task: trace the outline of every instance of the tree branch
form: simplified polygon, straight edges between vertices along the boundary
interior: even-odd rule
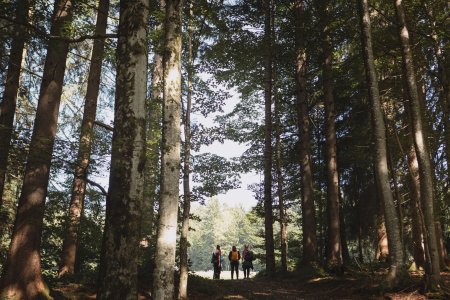
[[[83,41],[89,39],[101,39],[112,38],[116,38],[119,36],[116,34],[107,34],[101,35],[103,34],[83,35],[81,36],[76,38],[72,38],[59,36],[50,36],[48,33],[32,24],[28,23],[19,22],[14,19],[7,16],[1,15],[0,14],[0,19],[2,19],[14,24],[22,26],[25,26],[33,30],[40,35],[51,40],[61,40],[65,41],[69,43],[75,43]]]
[[[96,187],[103,193],[101,194],[105,196],[106,198],[107,194],[107,193],[105,189],[99,184],[93,181],[86,178],[86,182],[91,185]]]
[[[116,38],[119,36],[116,34],[95,34],[93,35],[83,35],[77,38],[71,38],[59,36],[51,36],[48,38],[55,40],[61,40],[65,41],[69,43],[75,43],[83,41],[89,39],[101,39],[112,38]]]
[[[105,130],[114,131],[114,128],[111,126],[96,120],[95,122],[94,120],[94,124],[101,127],[107,129]]]

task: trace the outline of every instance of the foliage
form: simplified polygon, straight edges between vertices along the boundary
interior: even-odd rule
[[[225,257],[225,266],[228,266],[228,252],[231,251],[231,246],[234,245],[242,252],[244,244],[250,244],[252,249],[255,253],[260,250],[254,248],[255,245],[261,244],[261,240],[256,233],[263,227],[261,221],[255,222],[251,222],[249,213],[246,213],[242,207],[230,207],[225,204],[220,204],[217,198],[212,197],[204,206],[196,206],[193,210],[193,214],[198,216],[198,220],[193,220],[191,225],[192,230],[189,236],[190,247],[188,251],[188,256],[192,263],[192,271],[208,270],[212,268],[211,262],[211,257],[217,244],[221,246],[222,253]],[[257,262],[254,263],[255,270],[260,270],[260,264]]]

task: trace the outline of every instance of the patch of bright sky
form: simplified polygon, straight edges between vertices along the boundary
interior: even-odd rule
[[[241,187],[237,189],[233,189],[224,194],[220,194],[216,196],[218,198],[220,203],[226,204],[231,207],[235,207],[242,206],[247,212],[258,203],[257,202],[252,192],[248,188],[249,184],[260,182],[261,178],[259,174],[252,172],[250,173],[246,173],[240,174],[241,178]],[[199,152],[192,154],[209,153],[215,154],[228,159],[241,156],[248,147],[244,144],[240,144],[230,140],[226,140],[222,143],[217,141],[210,145],[206,146],[202,146]],[[199,114],[193,114],[192,119],[193,122],[202,124],[206,127],[210,127],[214,125],[214,120],[215,116],[231,112],[240,100],[240,94],[234,89],[229,90],[231,97],[227,99],[223,108],[223,113],[212,114],[206,118]],[[210,77],[206,74],[199,75],[204,78]]]

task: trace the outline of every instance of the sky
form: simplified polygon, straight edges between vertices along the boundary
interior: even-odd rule
[[[219,202],[224,203],[231,207],[242,206],[247,211],[257,204],[257,202],[252,192],[246,188],[248,185],[254,183],[259,183],[262,179],[259,174],[253,173],[248,173],[240,174],[241,184],[241,188],[230,190],[226,193],[217,195]],[[193,154],[210,153],[229,159],[241,156],[247,148],[247,146],[230,140],[225,140],[223,144],[217,141],[212,144],[207,146],[202,146],[199,152]],[[235,105],[239,103],[240,99],[239,93],[234,89],[229,90],[228,88],[220,87],[230,92],[231,97],[226,100],[223,108],[222,106],[223,111],[220,115],[229,113],[234,109]],[[210,115],[207,119],[199,114],[193,114],[192,121],[203,125],[209,127],[214,125],[214,119],[219,113]],[[205,80],[211,76],[207,74],[199,74]]]
[[[241,175],[241,188],[237,189],[230,190],[226,193],[217,195],[217,197],[221,203],[225,203],[231,207],[242,206],[248,212],[257,202],[253,194],[247,187],[250,184],[259,182],[261,179],[260,174],[254,173],[245,173]],[[232,141],[227,140],[223,143],[215,142],[211,145],[206,147],[202,147],[200,153],[204,153],[209,152],[226,158],[230,158],[240,156],[246,150],[246,146]]]

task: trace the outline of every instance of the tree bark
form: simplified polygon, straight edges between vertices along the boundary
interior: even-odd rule
[[[445,52],[441,45],[445,45],[445,41],[440,40],[437,33],[437,25],[433,15],[433,11],[430,5],[426,3],[426,1],[422,0],[422,5],[423,5],[430,24],[431,32],[430,36],[432,40],[433,44],[434,56],[436,57],[438,70],[437,74],[439,85],[438,89],[440,96],[440,104],[442,108],[443,116],[445,151],[448,166],[450,163],[450,84],[448,66],[448,61],[446,61]],[[450,168],[447,168],[448,182],[450,185]],[[447,198],[450,197],[447,193]]]
[[[148,0],[129,0],[120,2],[119,39],[118,38],[117,58],[116,95],[115,104],[114,127],[112,144],[111,165],[104,236],[103,249],[103,256],[100,268],[102,276],[100,282],[97,299],[137,299],[137,272],[142,210],[145,157],[145,139],[146,135],[145,124],[145,106],[147,87],[147,40],[148,8],[149,4]]]
[[[412,219],[412,238],[413,256],[417,267],[431,268],[429,260],[429,252],[423,247],[427,245],[427,243],[425,243],[423,214],[421,209],[420,190],[419,168],[413,140],[411,127],[409,122],[410,118],[410,114],[408,106],[406,105],[408,97],[406,90],[406,80],[403,80],[403,100],[405,104],[405,111],[402,117],[403,121],[403,126],[410,131],[408,142],[408,152],[405,154],[399,138],[396,132],[395,132],[397,143],[402,154],[402,156],[406,156],[406,162],[408,169],[408,176],[411,204],[410,208]]]
[[[424,0],[422,3],[425,8],[431,28],[431,37],[433,42],[434,54],[436,58],[438,70],[437,75],[438,81],[439,101],[443,113],[444,141],[445,156],[447,161],[447,166],[450,165],[450,86],[448,62],[445,56],[445,50],[441,45],[445,45],[445,41],[440,40],[437,33],[437,27],[432,8]],[[442,210],[437,198],[435,202],[436,208],[435,215],[438,244],[438,249],[441,269],[448,268],[450,267],[450,263],[444,243],[443,238],[441,224],[445,222],[445,217],[442,213]],[[447,167],[447,190],[444,197],[444,201],[450,202],[450,167]]]
[[[179,192],[180,158],[180,122],[181,100],[181,29],[182,25],[181,18],[183,5],[181,0],[171,0],[166,2],[164,60],[164,96],[162,146],[161,179],[161,198],[159,211],[158,232],[155,260],[155,268],[153,278],[154,298],[172,300],[174,296],[174,273],[176,242],[177,219]]]
[[[8,68],[3,95],[3,98],[0,104],[0,208],[2,207],[3,201],[3,196],[7,167],[7,163],[11,139],[12,135],[14,118],[16,107],[18,90],[25,43],[28,38],[28,32],[25,26],[19,24],[27,24],[30,5],[28,0],[21,0],[23,1],[18,1],[15,19],[17,23],[14,30],[9,59]]]
[[[392,156],[388,142],[388,133],[386,130],[386,150],[388,161],[388,174],[390,174],[394,191],[393,193],[394,205],[397,203],[396,207],[397,209],[397,217],[399,225],[399,232],[403,249],[402,251],[403,255],[405,254],[404,235],[404,231],[403,220],[404,222],[402,203],[402,196],[399,190],[397,180],[397,175],[393,165]],[[389,124],[386,125],[389,126]]]
[[[151,82],[151,94],[147,108],[148,112],[147,131],[147,139],[146,162],[144,178],[144,210],[142,229],[142,237],[146,242],[150,243],[150,239],[155,235],[154,225],[155,213],[155,204],[158,200],[158,196],[157,188],[159,184],[160,168],[160,149],[161,141],[162,119],[163,83],[163,61],[162,52],[163,40],[159,33],[154,45],[154,52],[152,73]],[[165,13],[165,0],[159,0],[159,6],[161,13]],[[163,28],[163,24],[157,24],[155,32],[162,32]]]
[[[396,287],[400,282],[405,270],[405,266],[402,241],[398,217],[395,206],[394,199],[390,186],[386,134],[386,130],[379,92],[377,76],[374,61],[371,32],[371,27],[367,0],[358,0],[359,8],[361,32],[361,37],[369,97],[372,109],[372,121],[373,135],[375,147],[374,160],[378,196],[383,204],[387,235],[390,259],[390,268],[386,280],[388,287]]]
[[[344,265],[350,265],[351,261],[351,258],[347,240],[347,236],[345,228],[345,219],[343,211],[342,203],[342,199],[340,199],[341,201],[341,205],[339,213],[340,221],[340,233],[342,244],[342,256]]]
[[[303,255],[302,264],[307,265],[317,261],[317,249],[316,226],[316,220],[314,202],[314,194],[312,176],[312,162],[310,152],[311,137],[308,110],[306,84],[307,86],[306,69],[306,57],[304,21],[304,12],[305,0],[295,0],[296,26],[296,75],[297,97],[297,115],[300,144],[300,167],[302,203],[302,216],[303,246]]]
[[[280,232],[281,254],[281,266],[282,272],[287,272],[288,268],[287,267],[287,229],[286,210],[284,197],[283,178],[282,170],[281,147],[281,127],[280,114],[281,106],[279,96],[275,86],[274,96],[275,108],[274,112],[275,116],[274,117],[275,121],[274,125],[276,142],[275,140],[275,160],[277,180],[277,191],[279,207],[280,215],[279,224],[280,222]],[[276,78],[274,82],[277,82]]]
[[[274,238],[273,237],[273,211],[272,188],[272,110],[272,65],[272,28],[271,23],[272,7],[271,0],[263,0],[264,20],[264,66],[264,97],[265,117],[264,121],[265,127],[264,154],[264,201],[265,223],[265,239],[266,261],[266,270],[268,275],[272,276],[275,270]]]
[[[83,209],[87,175],[92,145],[94,123],[96,116],[96,109],[100,83],[101,72],[105,43],[104,39],[95,39],[93,45],[91,63],[88,78],[88,82],[80,136],[79,141],[79,146],[77,158],[77,164],[75,168],[75,173],[72,185],[72,193],[69,210],[69,214],[66,226],[65,237],[63,243],[60,270],[58,276],[62,276],[66,273],[73,274],[75,270],[75,266],[79,227],[80,227],[81,216]],[[99,0],[97,19],[95,34],[104,35],[106,31],[109,6],[109,0]]]
[[[433,174],[427,145],[424,135],[424,127],[420,107],[420,102],[417,90],[417,83],[414,71],[414,64],[410,46],[409,33],[406,24],[405,15],[402,4],[402,0],[394,0],[394,4],[399,31],[399,36],[401,44],[404,74],[407,84],[407,94],[408,94],[414,143],[419,166],[422,211],[425,219],[426,234],[432,268],[426,276],[427,288],[433,290],[439,287],[440,277],[440,272],[438,246],[434,221],[434,196],[432,178]]]
[[[58,114],[64,76],[66,59],[68,52],[68,44],[62,40],[49,40],[48,45],[35,120],[28,158],[21,193],[19,200],[13,233],[7,259],[3,271],[2,281],[0,285],[1,297],[23,299],[48,298],[48,293],[41,275],[40,252],[40,243],[44,213],[44,205],[47,191],[53,147],[56,131]],[[72,15],[73,1],[67,0],[56,0],[54,8],[54,13],[52,19],[51,34],[56,36],[62,35],[65,27],[71,23]]]
[[[339,180],[337,166],[337,154],[336,139],[335,118],[333,88],[332,57],[331,31],[329,22],[330,4],[327,0],[323,5],[322,26],[322,48],[323,46],[322,74],[326,124],[326,154],[327,176],[327,211],[328,227],[327,250],[327,265],[335,270],[342,265],[342,261],[339,214]]]
[[[185,116],[184,129],[185,140],[184,147],[183,187],[184,191],[183,204],[182,225],[180,233],[180,275],[178,299],[188,299],[187,291],[188,279],[188,244],[189,222],[191,196],[190,183],[189,181],[190,177],[191,141],[191,132],[190,128],[191,124],[190,118],[192,106],[193,82],[193,74],[194,70],[193,61],[192,34],[193,36],[193,8],[192,1],[189,0],[189,10],[188,33],[188,52],[187,81],[187,99]]]

